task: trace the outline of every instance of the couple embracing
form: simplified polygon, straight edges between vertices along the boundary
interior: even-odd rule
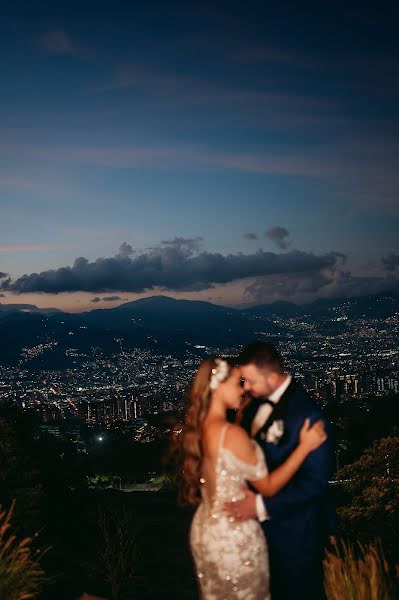
[[[200,366],[193,382],[183,441],[184,453],[182,499],[187,503],[198,506],[191,525],[190,540],[201,598],[205,600],[320,600],[324,599],[322,569],[323,549],[328,537],[331,515],[327,498],[328,484],[332,463],[332,447],[329,424],[316,405],[303,389],[284,369],[282,358],[274,347],[264,342],[254,342],[245,348],[237,359],[208,358]],[[229,423],[226,416],[227,409],[237,409],[239,423]],[[242,398],[244,393],[252,399],[244,405]]]

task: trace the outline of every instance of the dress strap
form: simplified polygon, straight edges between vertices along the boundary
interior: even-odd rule
[[[223,445],[224,441],[226,432],[229,425],[229,424],[227,421],[223,426],[220,434],[219,447],[219,452]]]

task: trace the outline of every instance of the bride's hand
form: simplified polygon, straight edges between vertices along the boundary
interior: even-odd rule
[[[321,420],[314,423],[313,426],[310,426],[310,420],[311,419],[307,418],[304,423],[301,429],[299,439],[300,437],[300,445],[304,447],[308,452],[315,450],[325,442],[328,437],[325,430],[323,421]]]

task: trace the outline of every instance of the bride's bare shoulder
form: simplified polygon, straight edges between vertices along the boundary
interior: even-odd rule
[[[254,446],[246,431],[241,426],[234,424],[230,424],[226,432],[224,443],[224,447],[231,451],[239,459],[252,464],[255,464],[257,459]]]

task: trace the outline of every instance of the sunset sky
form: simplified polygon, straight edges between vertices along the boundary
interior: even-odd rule
[[[0,121],[0,303],[29,303],[79,312],[159,293],[238,306],[282,299],[305,303],[319,297],[351,296],[399,289],[399,20],[396,2],[348,3],[340,10],[335,4],[258,2],[167,2],[15,1],[3,6],[0,24],[1,68]]]

